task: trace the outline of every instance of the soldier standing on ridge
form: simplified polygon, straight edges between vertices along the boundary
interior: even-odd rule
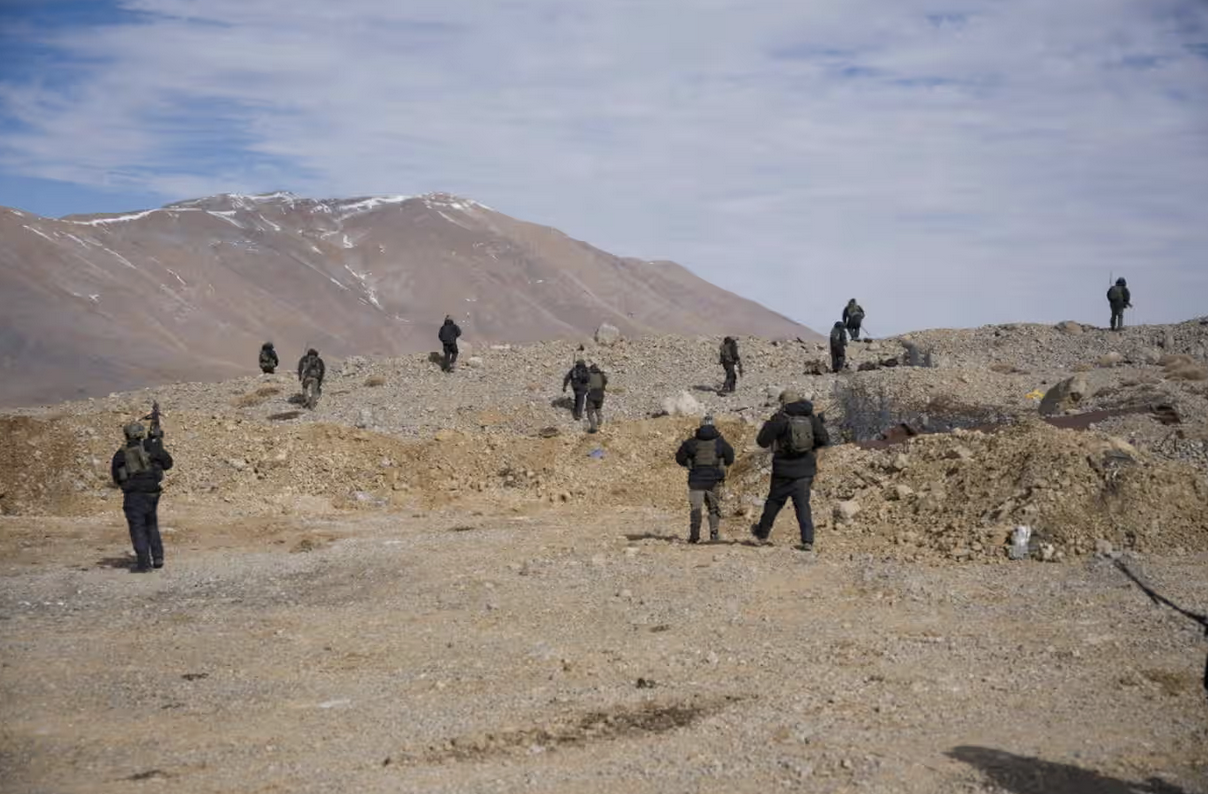
[[[276,368],[279,364],[278,356],[271,341],[266,341],[263,344],[259,354],[259,365],[263,374],[273,374]]]
[[[845,361],[847,340],[846,336],[844,323],[840,321],[835,323],[830,334],[830,349],[832,368],[833,373],[838,373],[844,369]]]
[[[1111,310],[1111,321],[1110,328],[1114,331],[1121,331],[1124,327],[1124,309],[1131,308],[1131,297],[1125,278],[1120,277],[1107,292],[1107,297]]]
[[[865,315],[863,308],[857,302],[855,298],[851,298],[845,308],[842,315],[843,323],[850,334],[852,341],[858,341],[860,337],[861,326]]]
[[[719,355],[719,361],[725,371],[725,382],[720,393],[734,393],[738,376],[742,374],[743,368],[737,345],[737,341],[734,337],[726,336],[721,345]]]
[[[461,334],[461,329],[448,314],[438,333],[438,337],[443,347],[443,358],[442,369],[446,372],[451,372],[455,365],[459,354],[457,341]]]
[[[772,449],[774,453],[770,489],[760,520],[750,528],[757,541],[764,542],[770,535],[777,515],[791,497],[793,501],[801,535],[800,551],[813,552],[814,532],[810,503],[810,491],[816,471],[816,449],[830,445],[830,441],[822,417],[813,414],[813,404],[794,391],[786,390],[779,396],[782,408],[763,425],[757,436],[758,446]]]
[[[298,366],[298,377],[303,389],[303,394],[307,407],[313,409],[314,405],[321,393],[322,383],[325,376],[325,364],[316,349],[310,348],[300,360]],[[307,390],[310,383],[314,383],[314,394],[312,398]]]
[[[590,372],[584,360],[579,358],[565,377],[562,389],[564,394],[569,386],[573,388],[574,400],[573,418],[577,421],[582,419],[588,391],[590,378]]]
[[[146,435],[142,424],[135,422],[124,426],[125,444],[114,455],[111,462],[111,477],[123,492],[123,508],[136,558],[132,573],[145,573],[164,566],[164,552],[157,517],[158,502],[162,491],[163,472],[173,467],[173,459],[163,446],[161,434]]]
[[[734,465],[735,451],[715,427],[712,416],[705,416],[694,436],[684,441],[676,453],[676,463],[689,469],[688,476],[690,511],[690,531],[688,543],[699,543],[703,509],[707,508],[711,541],[718,541],[721,515],[721,490],[727,467]]]
[[[589,423],[589,433],[597,433],[603,422],[602,412],[608,380],[606,375],[595,362],[589,366],[589,375],[587,399],[587,415]]]

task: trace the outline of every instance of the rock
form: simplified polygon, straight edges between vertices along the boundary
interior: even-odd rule
[[[904,484],[899,484],[894,486],[890,493],[890,498],[900,501],[905,501],[915,493],[911,487]]]
[[[342,377],[350,377],[358,375],[364,371],[370,364],[369,360],[362,356],[354,355],[344,360],[339,367],[337,374]]]
[[[673,397],[665,398],[662,402],[663,413],[673,417],[686,416],[703,416],[705,412],[704,408],[698,400],[690,393],[686,391],[682,391]]]
[[[805,362],[804,375],[818,376],[830,373],[831,369],[829,362],[824,360],[817,359]]]
[[[1040,559],[1044,562],[1050,562],[1055,560],[1057,552],[1055,546],[1048,543],[1040,544]]]
[[[561,432],[556,426],[548,426],[540,429],[538,432],[539,437],[547,439],[557,437]]]
[[[854,500],[840,501],[835,507],[834,512],[836,520],[846,523],[854,519],[861,511],[861,506]]]
[[[909,465],[909,456],[904,453],[897,453],[889,464],[890,471],[895,472],[901,472],[906,470]]]
[[[1095,541],[1095,554],[1102,557],[1113,557],[1114,551],[1114,547],[1112,543],[1105,539],[1099,539]]]
[[[1156,365],[1160,361],[1162,354],[1158,348],[1146,348],[1140,352],[1137,358],[1138,362],[1147,365]]]
[[[601,345],[610,346],[621,340],[620,330],[614,326],[608,323],[603,323],[597,329],[594,335],[595,341]]]
[[[1165,350],[1169,352],[1174,350],[1175,344],[1173,329],[1169,328],[1165,328],[1163,333],[1163,337],[1159,345]]]
[[[1110,351],[1099,358],[1097,365],[1102,368],[1116,367],[1125,362],[1125,357],[1117,351]]]
[[[1069,335],[1080,335],[1085,331],[1079,323],[1069,320],[1060,322],[1056,326],[1057,330]]]
[[[247,466],[246,460],[234,458],[227,461],[229,465],[233,468],[238,471],[243,471]]]
[[[484,361],[481,357],[473,356],[467,360],[468,366],[475,369],[481,369],[484,365]]]
[[[1081,373],[1060,382],[1047,391],[1040,404],[1039,411],[1041,415],[1054,415],[1074,408],[1094,394],[1086,379]]]
[[[974,453],[969,448],[959,444],[958,446],[949,451],[945,456],[946,459],[953,460],[961,460],[963,461],[972,459],[974,457]]]
[[[372,410],[366,407],[362,407],[359,411],[355,426],[359,429],[366,429],[370,427],[374,424],[373,418],[374,419]]]

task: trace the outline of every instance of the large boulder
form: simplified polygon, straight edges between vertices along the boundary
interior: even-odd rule
[[[601,345],[613,345],[621,339],[621,334],[618,328],[608,323],[603,323],[597,329],[594,336],[595,341]]]
[[[1041,415],[1056,415],[1075,408],[1094,394],[1084,375],[1078,374],[1070,378],[1060,382],[1047,391],[1041,402],[1039,409]]]
[[[672,416],[703,416],[705,412],[704,406],[691,394],[686,391],[682,391],[674,396],[665,398],[662,402],[662,408],[665,414]]]

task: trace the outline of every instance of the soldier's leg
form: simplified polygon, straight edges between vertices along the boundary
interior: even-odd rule
[[[145,570],[150,568],[151,563],[149,545],[146,526],[147,512],[145,495],[134,493],[127,493],[124,498],[123,511],[127,520],[130,537],[137,561],[136,565],[138,570]]]
[[[860,337],[860,324],[854,324],[849,328],[850,336],[852,340],[858,341]]]
[[[589,425],[588,429],[590,433],[597,433],[600,422],[599,410],[596,401],[589,399],[587,407],[587,416]]]
[[[149,497],[149,505],[146,524],[149,549],[153,567],[158,568],[163,567],[164,557],[164,552],[161,535],[158,524],[157,510],[160,496],[158,494]]]
[[[708,516],[710,531],[710,538],[713,542],[719,540],[719,535],[721,515],[721,492],[722,486],[719,482],[711,489],[704,494],[705,498],[705,502],[708,509]]]
[[[577,421],[582,419],[586,403],[586,392],[582,391],[574,391],[574,403],[573,418]]]
[[[785,505],[791,494],[791,486],[794,481],[790,479],[772,476],[769,493],[766,499],[761,517],[754,531],[757,537],[765,539],[769,536],[779,512]]]
[[[690,524],[689,543],[698,543],[700,538],[700,532],[702,520],[702,511],[706,498],[706,492],[702,490],[689,489],[690,515]]]
[[[810,501],[811,495],[812,478],[803,478],[796,480],[792,480],[791,491],[800,532],[802,544],[812,545],[814,541],[814,526],[812,520],[812,513]]]

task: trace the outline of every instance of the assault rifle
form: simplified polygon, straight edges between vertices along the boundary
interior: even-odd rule
[[[154,399],[151,412],[142,418],[145,421],[149,421],[149,437],[158,439],[163,437],[163,433],[160,421],[161,414],[159,405],[157,400]]]
[[[1159,594],[1143,582],[1121,561],[1117,560],[1114,565],[1156,604],[1166,606],[1183,616],[1197,623],[1205,632],[1205,636],[1208,637],[1208,615],[1197,614],[1183,608]],[[1204,689],[1208,694],[1208,662],[1206,660],[1203,683]]]

